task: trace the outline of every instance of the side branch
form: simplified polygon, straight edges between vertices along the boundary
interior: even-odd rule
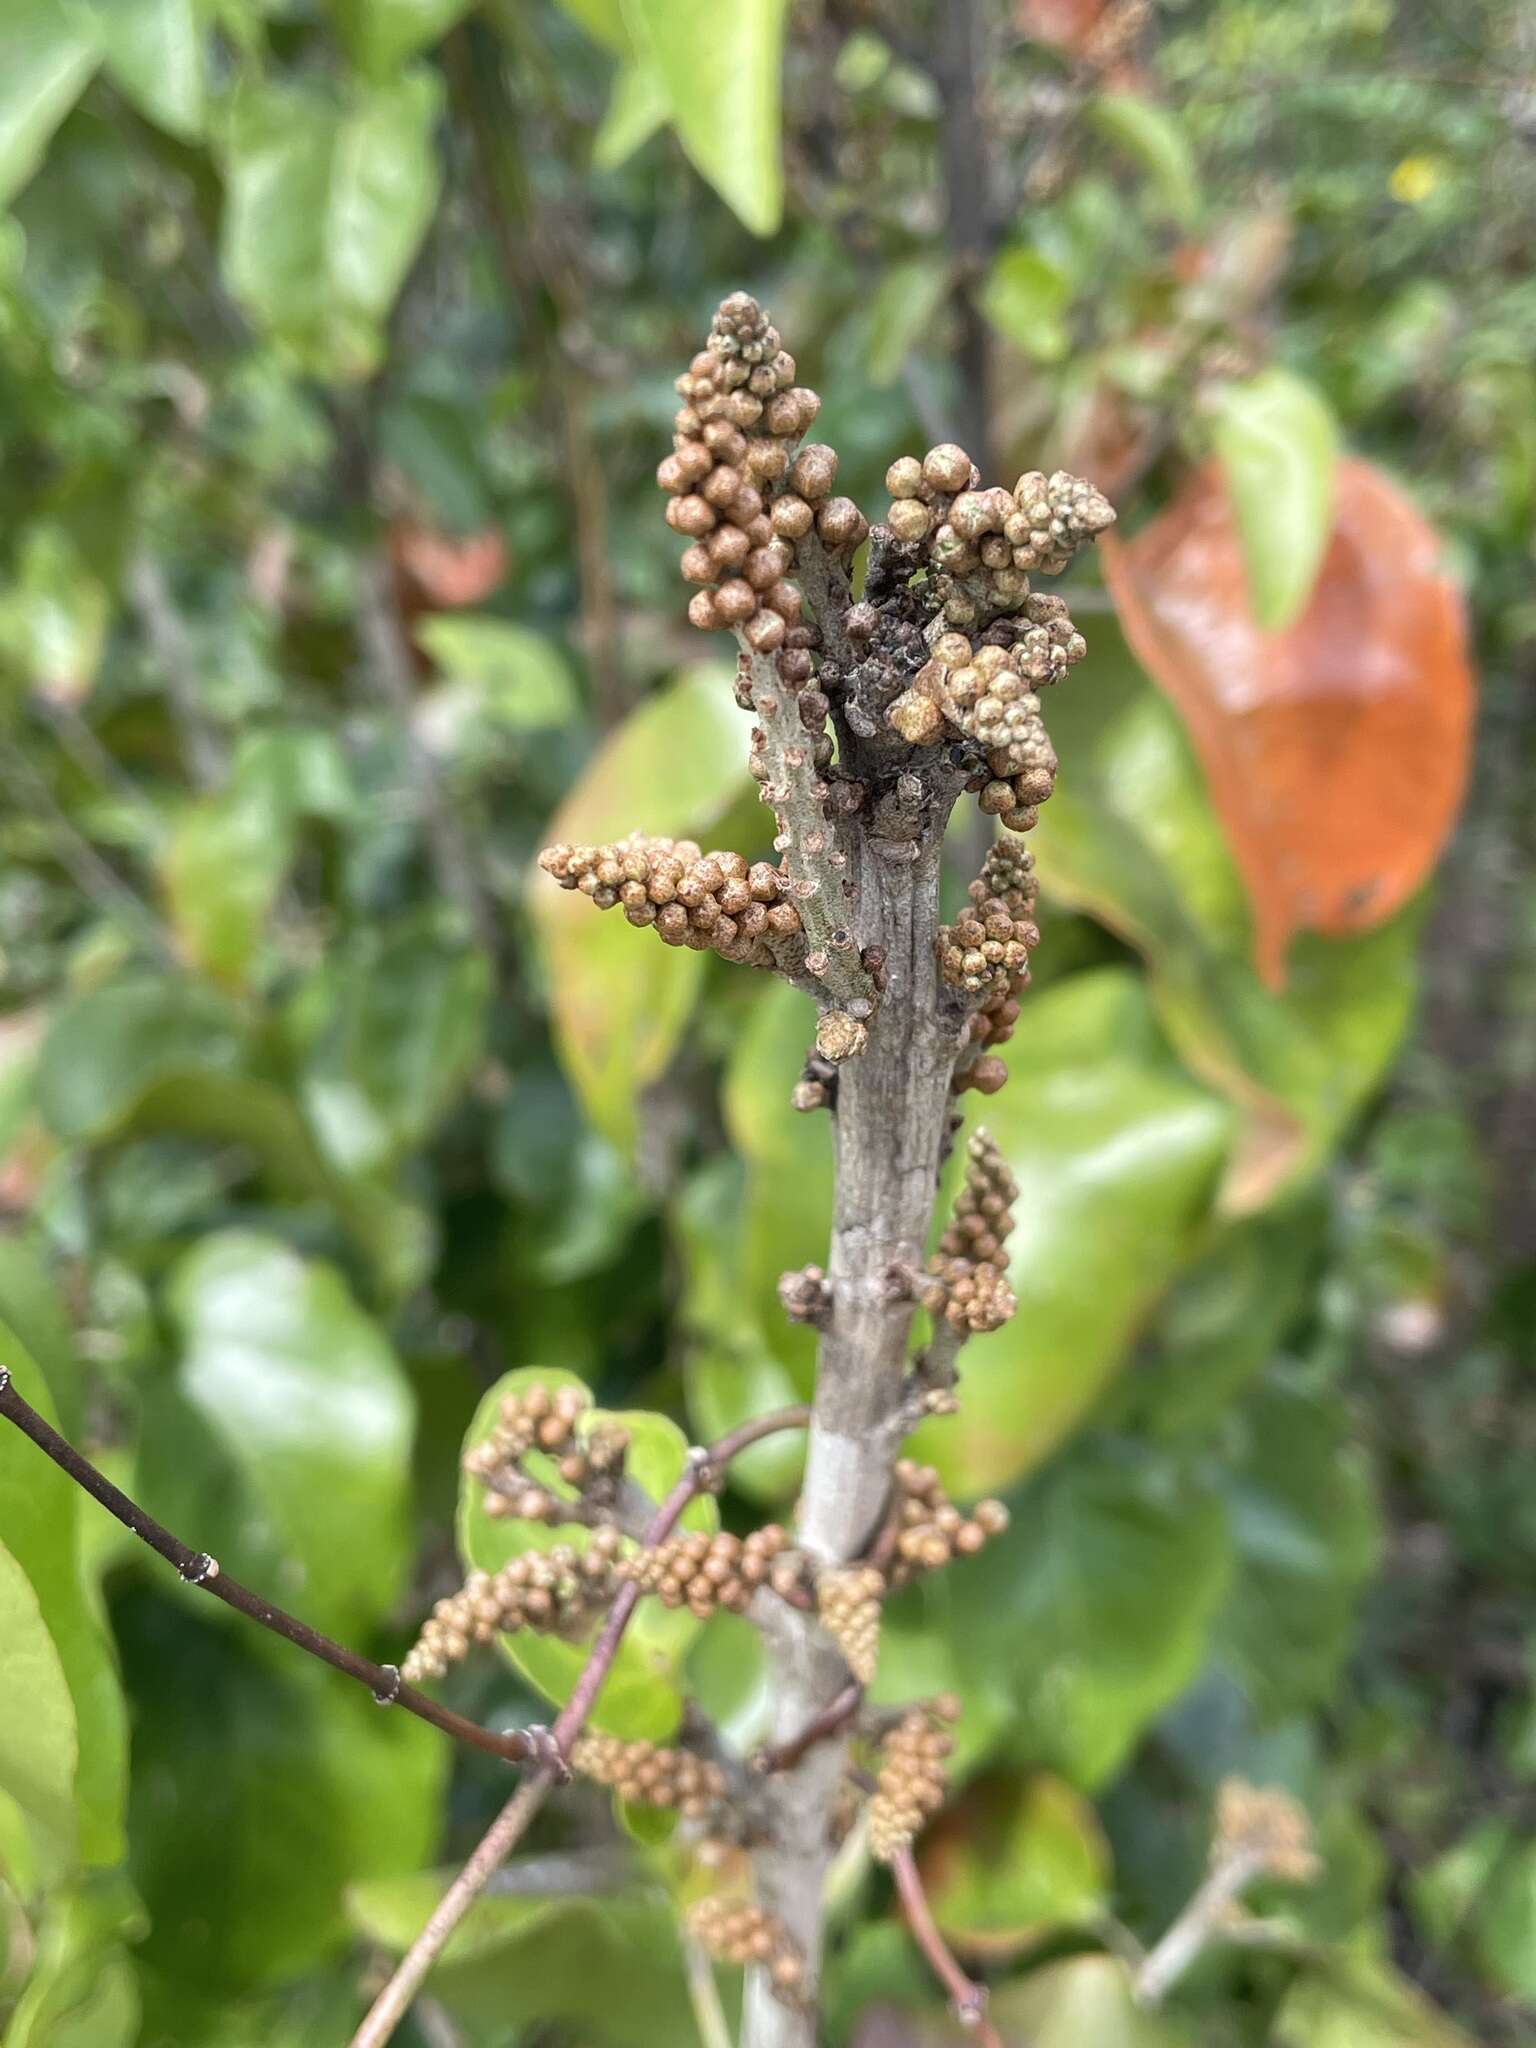
[[[183,1581],[204,1591],[333,1668],[368,1686],[379,1705],[397,1705],[464,1743],[517,1764],[540,1753],[540,1737],[520,1731],[501,1733],[479,1727],[403,1681],[396,1666],[377,1664],[319,1632],[230,1577],[209,1554],[192,1550],[135,1503],[60,1435],[18,1392],[7,1369],[0,1368],[0,1412],[136,1537],[174,1567]]]

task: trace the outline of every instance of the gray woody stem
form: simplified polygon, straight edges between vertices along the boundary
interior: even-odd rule
[[[858,942],[884,947],[889,980],[865,1050],[840,1068],[836,1120],[836,1193],[829,1275],[833,1296],[832,1321],[823,1339],[799,1518],[799,1539],[820,1558],[842,1562],[858,1554],[876,1530],[889,1494],[911,1309],[902,1275],[921,1265],[935,1198],[958,1029],[941,1002],[934,952],[944,805],[937,805],[914,837],[884,838],[863,826],[847,835]],[[759,1854],[757,1872],[761,1903],[782,1917],[806,1958],[813,1980],[819,1967],[823,1887],[832,1852],[827,1824],[845,1761],[846,1740],[833,1738],[808,1750],[794,1767],[768,1781],[774,1846]],[[814,1619],[776,1604],[767,1622],[777,1676],[773,1740],[784,1745],[831,1707],[849,1683],[845,1663]],[[745,2048],[815,2048],[815,2015],[780,2004],[759,1972],[748,1985],[743,2037]]]

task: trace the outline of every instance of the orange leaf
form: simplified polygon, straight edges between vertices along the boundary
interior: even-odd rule
[[[1383,923],[1423,883],[1450,834],[1465,787],[1475,695],[1462,594],[1440,566],[1440,538],[1395,483],[1367,461],[1347,457],[1338,464],[1334,526],[1310,601],[1291,627],[1264,634],[1248,615],[1239,532],[1219,469],[1214,462],[1191,474],[1173,503],[1129,542],[1100,541],[1106,574],[1129,644],[1185,720],[1253,908],[1257,970],[1269,987],[1283,987],[1288,942],[1301,929],[1339,936]]]

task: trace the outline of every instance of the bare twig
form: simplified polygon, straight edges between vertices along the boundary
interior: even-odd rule
[[[798,1734],[779,1744],[760,1751],[753,1761],[753,1767],[761,1775],[766,1776],[792,1769],[811,1748],[840,1733],[858,1713],[864,1697],[864,1687],[856,1681],[851,1681],[830,1703],[803,1726]]]
[[[339,1644],[223,1573],[215,1559],[184,1544],[109,1480],[22,1398],[7,1370],[0,1367],[0,1412],[136,1537],[174,1567],[184,1582],[208,1593],[333,1668],[367,1686],[380,1705],[397,1705],[466,1744],[511,1762],[523,1762],[540,1752],[537,1739],[517,1730],[501,1734],[478,1726],[403,1682],[396,1666],[380,1665]]]
[[[954,2015],[961,2024],[974,2029],[980,2048],[1002,2048],[1001,2038],[985,2017],[987,1989],[967,1976],[948,1947],[932,1916],[910,1847],[900,1852],[890,1865],[908,1928],[933,1972],[948,1994]]]
[[[552,1788],[569,1777],[568,1759],[605,1682],[641,1594],[636,1582],[621,1586],[574,1689],[549,1732],[546,1758],[505,1806],[384,1987],[351,2042],[350,2048],[384,2048],[461,1920],[524,1833]],[[644,1539],[653,1548],[671,1534],[694,1498],[715,1484],[728,1461],[746,1447],[782,1430],[805,1426],[806,1410],[794,1408],[755,1420],[691,1455],[686,1470],[656,1510]]]
[[[1134,1990],[1137,2002],[1150,2007],[1158,2004],[1204,1949],[1222,1930],[1222,1924],[1237,1899],[1266,1869],[1266,1858],[1260,1850],[1239,1848],[1219,1860],[1193,1897],[1145,1958],[1134,1975]]]

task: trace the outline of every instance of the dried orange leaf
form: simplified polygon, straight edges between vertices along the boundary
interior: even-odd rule
[[[1284,985],[1287,946],[1299,930],[1340,936],[1380,926],[1426,879],[1451,831],[1465,786],[1475,697],[1462,594],[1440,565],[1440,538],[1395,483],[1361,458],[1338,464],[1333,527],[1309,603],[1289,628],[1265,634],[1249,615],[1237,521],[1218,464],[1192,473],[1172,504],[1129,542],[1101,544],[1106,573],[1129,643],[1185,720],[1254,911],[1256,968],[1271,988]]]

